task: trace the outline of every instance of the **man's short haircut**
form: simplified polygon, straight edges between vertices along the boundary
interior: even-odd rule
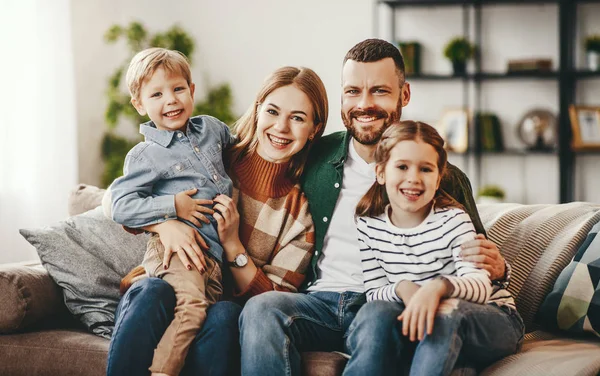
[[[350,60],[363,63],[376,62],[388,58],[392,58],[395,64],[398,75],[400,79],[400,84],[403,84],[405,76],[405,63],[400,51],[396,46],[382,39],[367,39],[357,44],[348,51],[344,59],[343,64]]]
[[[180,74],[187,82],[189,87],[192,83],[191,78],[191,74],[189,61],[181,52],[162,48],[150,48],[141,51],[133,57],[129,65],[126,75],[126,83],[130,94],[132,98],[139,100],[140,91],[143,82],[151,77],[158,68],[162,68],[170,74]]]

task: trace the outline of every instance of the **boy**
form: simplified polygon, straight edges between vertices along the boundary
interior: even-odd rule
[[[160,48],[151,48],[140,52],[131,60],[126,77],[132,104],[140,115],[148,115],[152,121],[140,125],[140,131],[145,137],[145,141],[138,144],[127,154],[124,167],[124,176],[116,180],[111,187],[113,220],[129,228],[139,228],[176,218],[195,228],[208,246],[206,258],[195,244],[176,250],[165,250],[157,235],[149,240],[142,265],[149,276],[162,278],[174,288],[177,300],[174,319],[158,344],[150,371],[154,374],[176,375],[180,373],[189,347],[197,332],[204,322],[208,305],[218,300],[222,292],[221,277],[222,248],[219,242],[215,218],[202,215],[213,211],[202,206],[219,194],[232,195],[232,182],[225,172],[221,151],[235,141],[225,124],[209,116],[191,117],[195,86],[192,82],[189,64],[185,56],[181,53]],[[171,251],[176,251],[178,256],[170,261]],[[190,257],[197,269],[191,267]]]

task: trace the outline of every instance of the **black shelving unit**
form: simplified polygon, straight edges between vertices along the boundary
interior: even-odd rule
[[[489,5],[509,5],[513,6],[524,5],[549,4],[558,6],[559,67],[557,71],[545,72],[499,73],[485,72],[481,71],[481,57],[478,52],[475,57],[475,73],[462,75],[448,75],[424,74],[408,76],[409,80],[445,81],[452,80],[460,80],[473,83],[475,91],[474,113],[481,109],[481,86],[483,82],[493,80],[556,80],[558,84],[558,144],[556,150],[538,152],[523,150],[508,150],[492,153],[482,151],[479,145],[472,141],[479,139],[476,128],[470,143],[471,147],[467,154],[474,156],[477,179],[481,177],[481,156],[490,154],[519,155],[525,156],[531,154],[544,155],[558,155],[559,171],[559,198],[561,203],[570,202],[574,200],[574,164],[577,153],[572,150],[570,145],[572,136],[568,107],[575,102],[575,90],[578,79],[600,78],[600,72],[581,71],[575,68],[576,22],[578,4],[591,3],[600,3],[600,0],[464,0],[380,0],[377,4],[384,4],[392,9],[390,21],[391,35],[396,39],[396,10],[407,7],[457,6],[463,8],[463,35],[469,38],[471,12],[474,16],[474,44],[481,48],[481,18],[482,8]],[[463,103],[467,109],[471,107],[468,102],[468,89],[464,88]]]

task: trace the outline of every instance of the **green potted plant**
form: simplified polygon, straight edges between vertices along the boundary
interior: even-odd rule
[[[467,61],[473,57],[475,52],[475,46],[469,42],[466,38],[462,37],[456,37],[449,41],[444,50],[445,57],[449,59],[452,63],[453,69],[455,75],[464,75],[466,72],[466,65]]]
[[[478,204],[482,204],[499,203],[503,202],[505,195],[505,191],[500,187],[496,185],[486,185],[481,187],[481,188],[478,192]]]
[[[585,46],[586,54],[588,69],[591,71],[600,71],[600,34],[596,34],[594,35],[590,35],[585,38]]]
[[[179,51],[186,55],[191,62],[195,44],[193,38],[184,30],[176,25],[164,32],[150,34],[143,25],[137,22],[131,22],[128,26],[113,25],[105,34],[105,42],[114,43],[121,39],[125,40],[129,50],[129,55],[121,65],[116,68],[113,74],[109,77],[107,94],[108,104],[105,113],[105,119],[109,129],[102,141],[101,151],[104,164],[104,171],[102,177],[102,185],[107,186],[116,178],[122,175],[125,156],[130,149],[141,140],[141,136],[133,140],[122,137],[116,134],[115,129],[121,117],[128,118],[135,127],[149,119],[144,116],[140,116],[131,104],[129,95],[123,86],[122,82],[130,60],[133,55],[143,49],[151,47],[161,47]],[[202,114],[211,115],[221,120],[227,124],[232,124],[236,118],[232,111],[232,93],[229,85],[225,83],[218,86],[207,88],[205,100],[195,104],[194,115]],[[196,90],[196,94],[203,91]]]

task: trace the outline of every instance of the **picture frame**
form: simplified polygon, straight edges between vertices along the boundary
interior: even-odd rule
[[[469,145],[469,130],[470,114],[468,110],[463,108],[454,108],[445,110],[442,115],[437,127],[438,131],[444,140],[445,142],[444,146],[448,152],[463,153],[467,152]]]
[[[574,151],[600,149],[600,106],[584,106],[570,105],[569,110],[570,120],[573,134],[571,146]]]

